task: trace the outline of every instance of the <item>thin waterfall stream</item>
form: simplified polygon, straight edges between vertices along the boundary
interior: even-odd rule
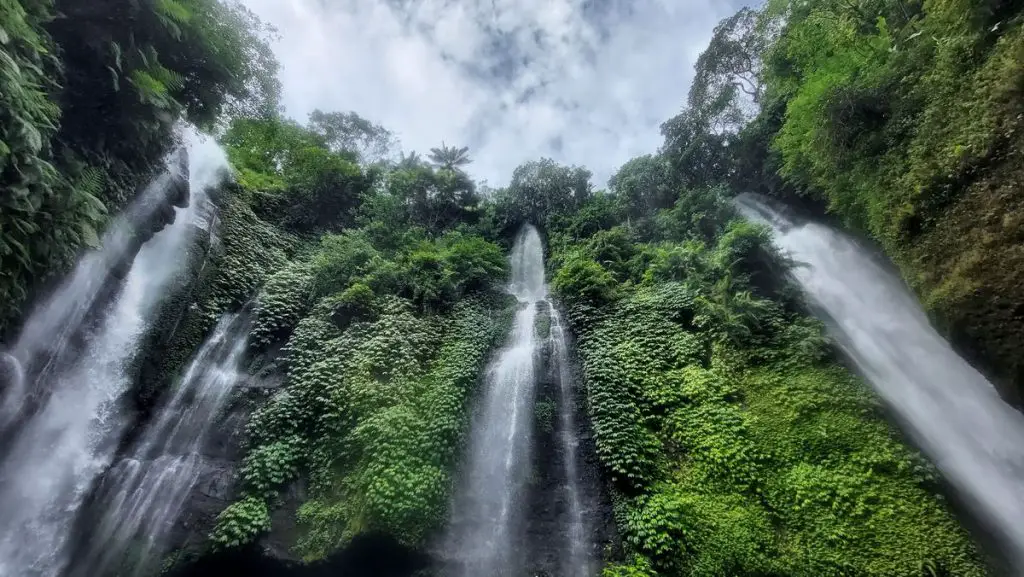
[[[227,159],[214,142],[189,137],[189,196],[178,202],[173,221],[146,241],[133,259],[127,274],[107,304],[96,302],[126,254],[138,220],[181,191],[175,190],[173,161],[104,239],[103,248],[85,256],[64,285],[30,316],[7,361],[21,368],[20,381],[7,389],[3,413],[6,430],[0,475],[0,577],[57,577],[67,563],[71,528],[85,498],[96,479],[110,465],[130,417],[122,398],[132,385],[131,368],[144,333],[168,287],[185,266],[189,233],[204,208],[206,189],[219,183]],[[96,319],[81,328],[85,316],[94,314]]]
[[[482,405],[473,422],[465,473],[465,482],[454,503],[448,545],[461,568],[460,574],[469,577],[480,575],[500,576],[516,574],[517,563],[521,563],[522,517],[521,503],[530,461],[533,394],[536,383],[535,357],[538,341],[535,332],[538,303],[546,297],[542,242],[535,228],[529,226],[520,233],[513,248],[511,260],[512,276],[509,291],[519,302],[509,344],[500,353],[488,373]]]
[[[451,523],[445,544],[448,556],[454,559],[455,574],[467,577],[520,575],[525,571],[531,554],[525,538],[530,513],[525,506],[532,461],[535,392],[540,378],[538,362],[542,346],[550,346],[552,369],[559,388],[558,442],[562,455],[563,496],[553,496],[564,501],[564,513],[559,520],[558,535],[550,535],[551,540],[557,540],[560,557],[558,570],[567,577],[588,577],[594,570],[579,478],[575,398],[567,338],[559,313],[549,305],[544,265],[543,243],[535,227],[526,226],[519,234],[512,250],[511,260],[512,278],[508,290],[520,302],[508,344],[498,355],[487,375],[484,395],[473,421],[462,485],[453,502]],[[538,309],[549,310],[551,324],[549,337],[542,339],[537,336]]]
[[[575,391],[570,362],[568,339],[559,313],[555,307],[551,307],[550,341],[552,346],[560,393],[558,438],[563,452],[563,462],[567,508],[567,524],[565,537],[567,541],[567,554],[563,559],[561,575],[565,577],[587,577],[593,574],[594,561],[591,556],[590,545],[590,533],[586,523],[582,490],[580,486],[579,455],[578,446]]]
[[[797,221],[756,197],[744,195],[736,199],[742,213],[750,219],[770,225],[778,246],[798,263],[791,273],[817,309],[840,346],[879,394],[904,423],[910,434],[1001,544],[1009,561],[1016,567],[1024,567],[1024,433],[1024,416],[1004,402],[983,375],[966,363],[936,331],[902,279],[878,262],[863,246],[845,234],[821,224]]]
[[[243,315],[230,313],[223,316],[210,336],[199,349],[178,384],[130,453],[113,466],[105,477],[98,501],[100,519],[95,533],[91,534],[84,557],[76,560],[72,573],[84,577],[107,575],[116,569],[121,576],[146,575],[160,558],[165,540],[197,481],[203,465],[203,453],[213,428],[235,389],[245,376],[241,364],[247,351],[248,325]]]

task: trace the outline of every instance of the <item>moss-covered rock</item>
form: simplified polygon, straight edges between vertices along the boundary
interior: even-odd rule
[[[786,286],[764,292],[751,274],[762,266],[737,256],[761,253],[765,239],[750,227],[727,227],[714,247],[695,247],[687,273],[680,276],[657,258],[636,257],[641,265],[632,273],[643,280],[637,287],[622,283],[616,299],[597,307],[587,298],[578,298],[568,316],[577,335],[597,451],[614,492],[615,515],[629,561],[609,565],[606,575],[920,576],[924,566],[939,574],[981,576],[986,573],[973,544],[936,490],[936,471],[883,419],[880,403],[868,387],[832,361],[822,327],[801,313]],[[636,245],[633,252],[659,255],[670,249],[663,243],[654,246]]]
[[[252,444],[242,468],[241,503],[257,499],[273,508],[281,505],[281,490],[300,476],[309,485],[304,499],[286,532],[295,539],[290,545],[306,561],[324,558],[361,533],[379,531],[395,536],[402,543],[418,547],[443,523],[454,468],[468,421],[468,404],[490,352],[507,330],[513,308],[503,297],[474,297],[458,302],[449,314],[437,315],[417,313],[411,302],[393,297],[379,299],[375,317],[354,319],[342,327],[332,321],[336,299],[325,299],[297,324],[284,352],[288,375],[285,387],[253,415],[248,427]],[[250,506],[236,505],[222,516],[211,538],[222,547],[258,538],[265,528],[261,523],[242,523],[234,511],[257,510]],[[239,528],[251,529],[240,538]]]
[[[948,336],[957,350],[992,379],[1008,399],[1018,404],[1024,400],[1024,362],[1020,353],[1024,348],[1024,186],[1024,150],[1016,149],[1008,157],[967,188],[961,199],[948,208],[928,231],[908,242],[897,255],[897,260],[914,289],[920,294],[925,306]]]

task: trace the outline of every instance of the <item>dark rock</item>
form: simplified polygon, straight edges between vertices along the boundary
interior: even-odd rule
[[[300,479],[291,484],[281,495],[279,505],[271,512],[271,531],[260,540],[265,552],[269,555],[279,559],[299,561],[292,551],[299,537],[299,533],[296,523],[296,517],[299,507],[308,499],[307,490],[304,480]]]
[[[172,165],[172,170],[176,170],[176,177],[171,186],[168,197],[172,206],[183,208],[188,206],[190,194],[189,185],[189,157],[187,147],[180,147],[177,152],[177,159]]]
[[[235,463],[231,461],[219,460],[207,460],[204,465],[204,469],[200,473],[196,488],[198,494],[213,500],[225,503],[230,499],[237,476]]]
[[[202,557],[171,571],[167,577],[332,577],[338,576],[353,577],[405,577],[414,575],[429,565],[430,559],[424,554],[406,547],[387,534],[362,534],[354,538],[347,547],[323,561],[308,565],[279,559],[256,546],[222,552]]]
[[[562,575],[566,571],[562,565],[567,547],[566,518],[569,514],[564,444],[559,440],[560,426],[558,416],[561,411],[561,386],[553,348],[549,341],[540,345],[538,352],[538,373],[540,377],[536,390],[534,434],[531,481],[523,509],[529,512],[526,548],[527,575]],[[575,437],[577,441],[577,485],[583,506],[583,520],[591,537],[592,559],[600,563],[605,548],[619,549],[610,500],[604,486],[598,457],[585,410],[584,396],[575,359],[570,359],[575,386]],[[546,338],[551,322],[550,308],[543,302],[538,317],[538,332]],[[547,421],[545,406],[553,408],[553,423]]]

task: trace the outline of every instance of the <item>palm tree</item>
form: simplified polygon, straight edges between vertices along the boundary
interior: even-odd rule
[[[441,148],[434,148],[430,149],[429,160],[436,166],[461,173],[461,167],[472,162],[468,155],[468,147],[456,148],[458,147],[448,147],[442,142]]]
[[[397,165],[402,168],[414,168],[420,166],[422,161],[418,153],[413,151],[407,155],[404,153],[400,153],[400,158]]]

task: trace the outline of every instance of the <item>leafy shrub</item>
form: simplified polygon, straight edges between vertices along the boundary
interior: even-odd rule
[[[372,289],[365,284],[356,282],[338,296],[335,302],[332,317],[341,329],[350,322],[357,321],[371,320],[376,312],[376,297]]]
[[[251,542],[257,537],[271,528],[269,510],[265,501],[257,497],[246,497],[229,505],[225,510],[218,515],[216,527],[210,537],[211,542],[217,547],[224,548],[239,547]]]
[[[648,558],[642,555],[632,555],[624,562],[606,564],[602,571],[602,577],[654,577],[656,574]]]
[[[771,541],[773,530],[768,517],[756,505],[737,495],[705,493],[684,490],[676,486],[667,486],[653,492],[651,496],[639,497],[628,515],[625,530],[625,539],[632,546],[652,559],[656,567],[667,573],[700,576],[773,574],[774,563],[778,556]]]
[[[540,430],[549,434],[554,431],[555,419],[557,408],[555,402],[549,399],[543,399],[536,402],[534,408],[534,418],[537,425]]]
[[[563,264],[556,273],[552,281],[553,288],[559,296],[569,301],[584,301],[597,305],[604,304],[615,299],[618,284],[610,272],[593,260],[585,253],[578,251],[564,256]]]
[[[320,249],[313,259],[312,264],[314,279],[314,296],[319,297],[327,296],[344,290],[354,278],[368,274],[373,269],[375,259],[380,259],[380,254],[366,236],[359,231],[350,230],[338,235],[324,235],[320,240]]]
[[[612,278],[607,287],[620,293],[615,301],[588,300],[588,283],[562,283],[558,292],[573,303],[567,316],[577,336],[597,454],[615,489],[615,516],[630,562],[608,566],[605,574],[728,575],[920,575],[922,561],[953,574],[981,575],[985,572],[969,539],[931,487],[932,472],[921,456],[901,445],[880,414],[878,402],[863,384],[830,361],[822,326],[786,307],[781,293],[756,288],[771,272],[763,263],[775,258],[762,228],[735,222],[711,222],[673,234],[682,241],[633,246],[631,264],[644,282],[628,291]],[[556,255],[556,282],[595,262],[581,258],[582,249]]]
[[[270,276],[259,293],[254,311],[255,317],[251,331],[250,345],[263,347],[285,340],[295,326],[310,307],[310,296],[312,280],[308,263],[299,261]]]
[[[366,175],[359,166],[340,156],[320,147],[306,147],[293,152],[283,175],[288,190],[285,202],[285,226],[301,232],[338,229],[351,223],[362,194],[372,185],[372,176]]]

